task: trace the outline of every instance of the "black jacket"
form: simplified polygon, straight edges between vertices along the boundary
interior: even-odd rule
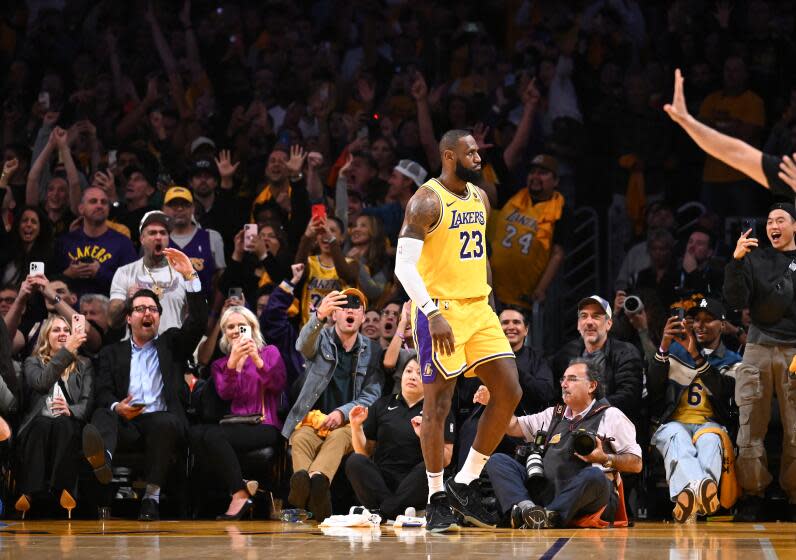
[[[208,306],[202,292],[187,292],[188,315],[182,326],[170,328],[155,339],[155,343],[163,382],[163,397],[168,411],[174,413],[188,427],[183,404],[187,397],[187,386],[184,381],[184,373],[186,361],[193,353],[205,330]],[[95,402],[97,407],[109,407],[115,402],[119,402],[128,396],[132,353],[131,341],[127,339],[101,349],[98,360],[99,365],[95,375]]]
[[[781,340],[796,340],[796,292],[793,288],[792,272],[791,267],[795,268],[794,255],[778,251],[771,247],[753,249],[742,260],[732,259],[725,268],[724,297],[729,306],[734,309],[750,308],[751,321],[752,325],[770,337]]]
[[[603,373],[605,386],[605,396],[611,405],[621,410],[631,421],[638,422],[641,408],[643,377],[643,363],[641,355],[632,344],[615,339],[609,336],[603,349],[606,359]],[[572,358],[583,356],[585,348],[584,341],[580,337],[567,343],[553,356],[552,367],[555,381],[559,383]]]

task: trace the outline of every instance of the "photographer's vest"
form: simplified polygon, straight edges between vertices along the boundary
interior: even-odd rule
[[[555,412],[551,424],[552,430],[548,431],[547,449],[543,458],[545,477],[553,482],[555,487],[555,495],[559,494],[568,482],[572,479],[583,469],[592,466],[573,455],[573,440],[572,435],[576,430],[583,429],[596,433],[605,412],[611,405],[605,398],[597,400],[586,416],[574,422],[562,416],[556,424]],[[604,451],[609,452],[610,443],[604,442]]]

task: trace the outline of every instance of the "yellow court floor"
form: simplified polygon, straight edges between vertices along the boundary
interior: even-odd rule
[[[292,524],[275,521],[253,521],[230,523],[207,521],[165,521],[154,523],[115,521],[8,521],[0,530],[0,558],[19,559],[81,558],[146,560],[164,558],[203,560],[209,558],[284,560],[296,558],[342,560],[349,556],[368,556],[378,560],[395,560],[409,558],[538,558],[546,560],[567,558],[642,559],[692,560],[713,559],[719,560],[796,559],[796,524],[782,523],[749,524],[705,523],[690,525],[645,522],[628,529],[592,530],[552,530],[538,531],[466,529],[456,534],[432,535],[421,529],[396,529],[389,527],[352,529],[340,528],[321,530],[313,524]]]

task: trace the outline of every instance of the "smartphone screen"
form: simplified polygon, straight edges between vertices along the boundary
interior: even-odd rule
[[[311,208],[311,216],[313,220],[318,219],[325,220],[327,216],[326,208],[324,204],[313,204]]]
[[[232,287],[234,288],[230,288],[228,294],[228,298],[233,299],[237,299],[242,300],[243,298],[243,289],[239,287]]]
[[[85,332],[85,316],[81,314],[73,314],[72,319],[72,332]]]
[[[754,218],[743,219],[742,225],[742,229],[741,233],[743,234],[750,230],[752,230],[748,237],[751,238],[757,238],[756,228],[756,224],[757,220]]]
[[[255,239],[258,234],[258,228],[257,224],[244,224],[244,251],[253,251],[254,247]]]

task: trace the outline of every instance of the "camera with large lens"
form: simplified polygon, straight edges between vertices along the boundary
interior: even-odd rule
[[[638,296],[632,295],[628,295],[625,299],[622,306],[624,310],[628,314],[635,314],[641,312],[644,308],[642,300]]]
[[[573,451],[582,456],[586,456],[592,453],[597,446],[597,433],[584,429],[577,429],[573,434]]]
[[[545,443],[547,439],[547,432],[540,430],[536,433],[533,441],[517,448],[515,457],[520,463],[525,465],[527,474],[530,479],[544,477],[543,458],[545,450]]]

